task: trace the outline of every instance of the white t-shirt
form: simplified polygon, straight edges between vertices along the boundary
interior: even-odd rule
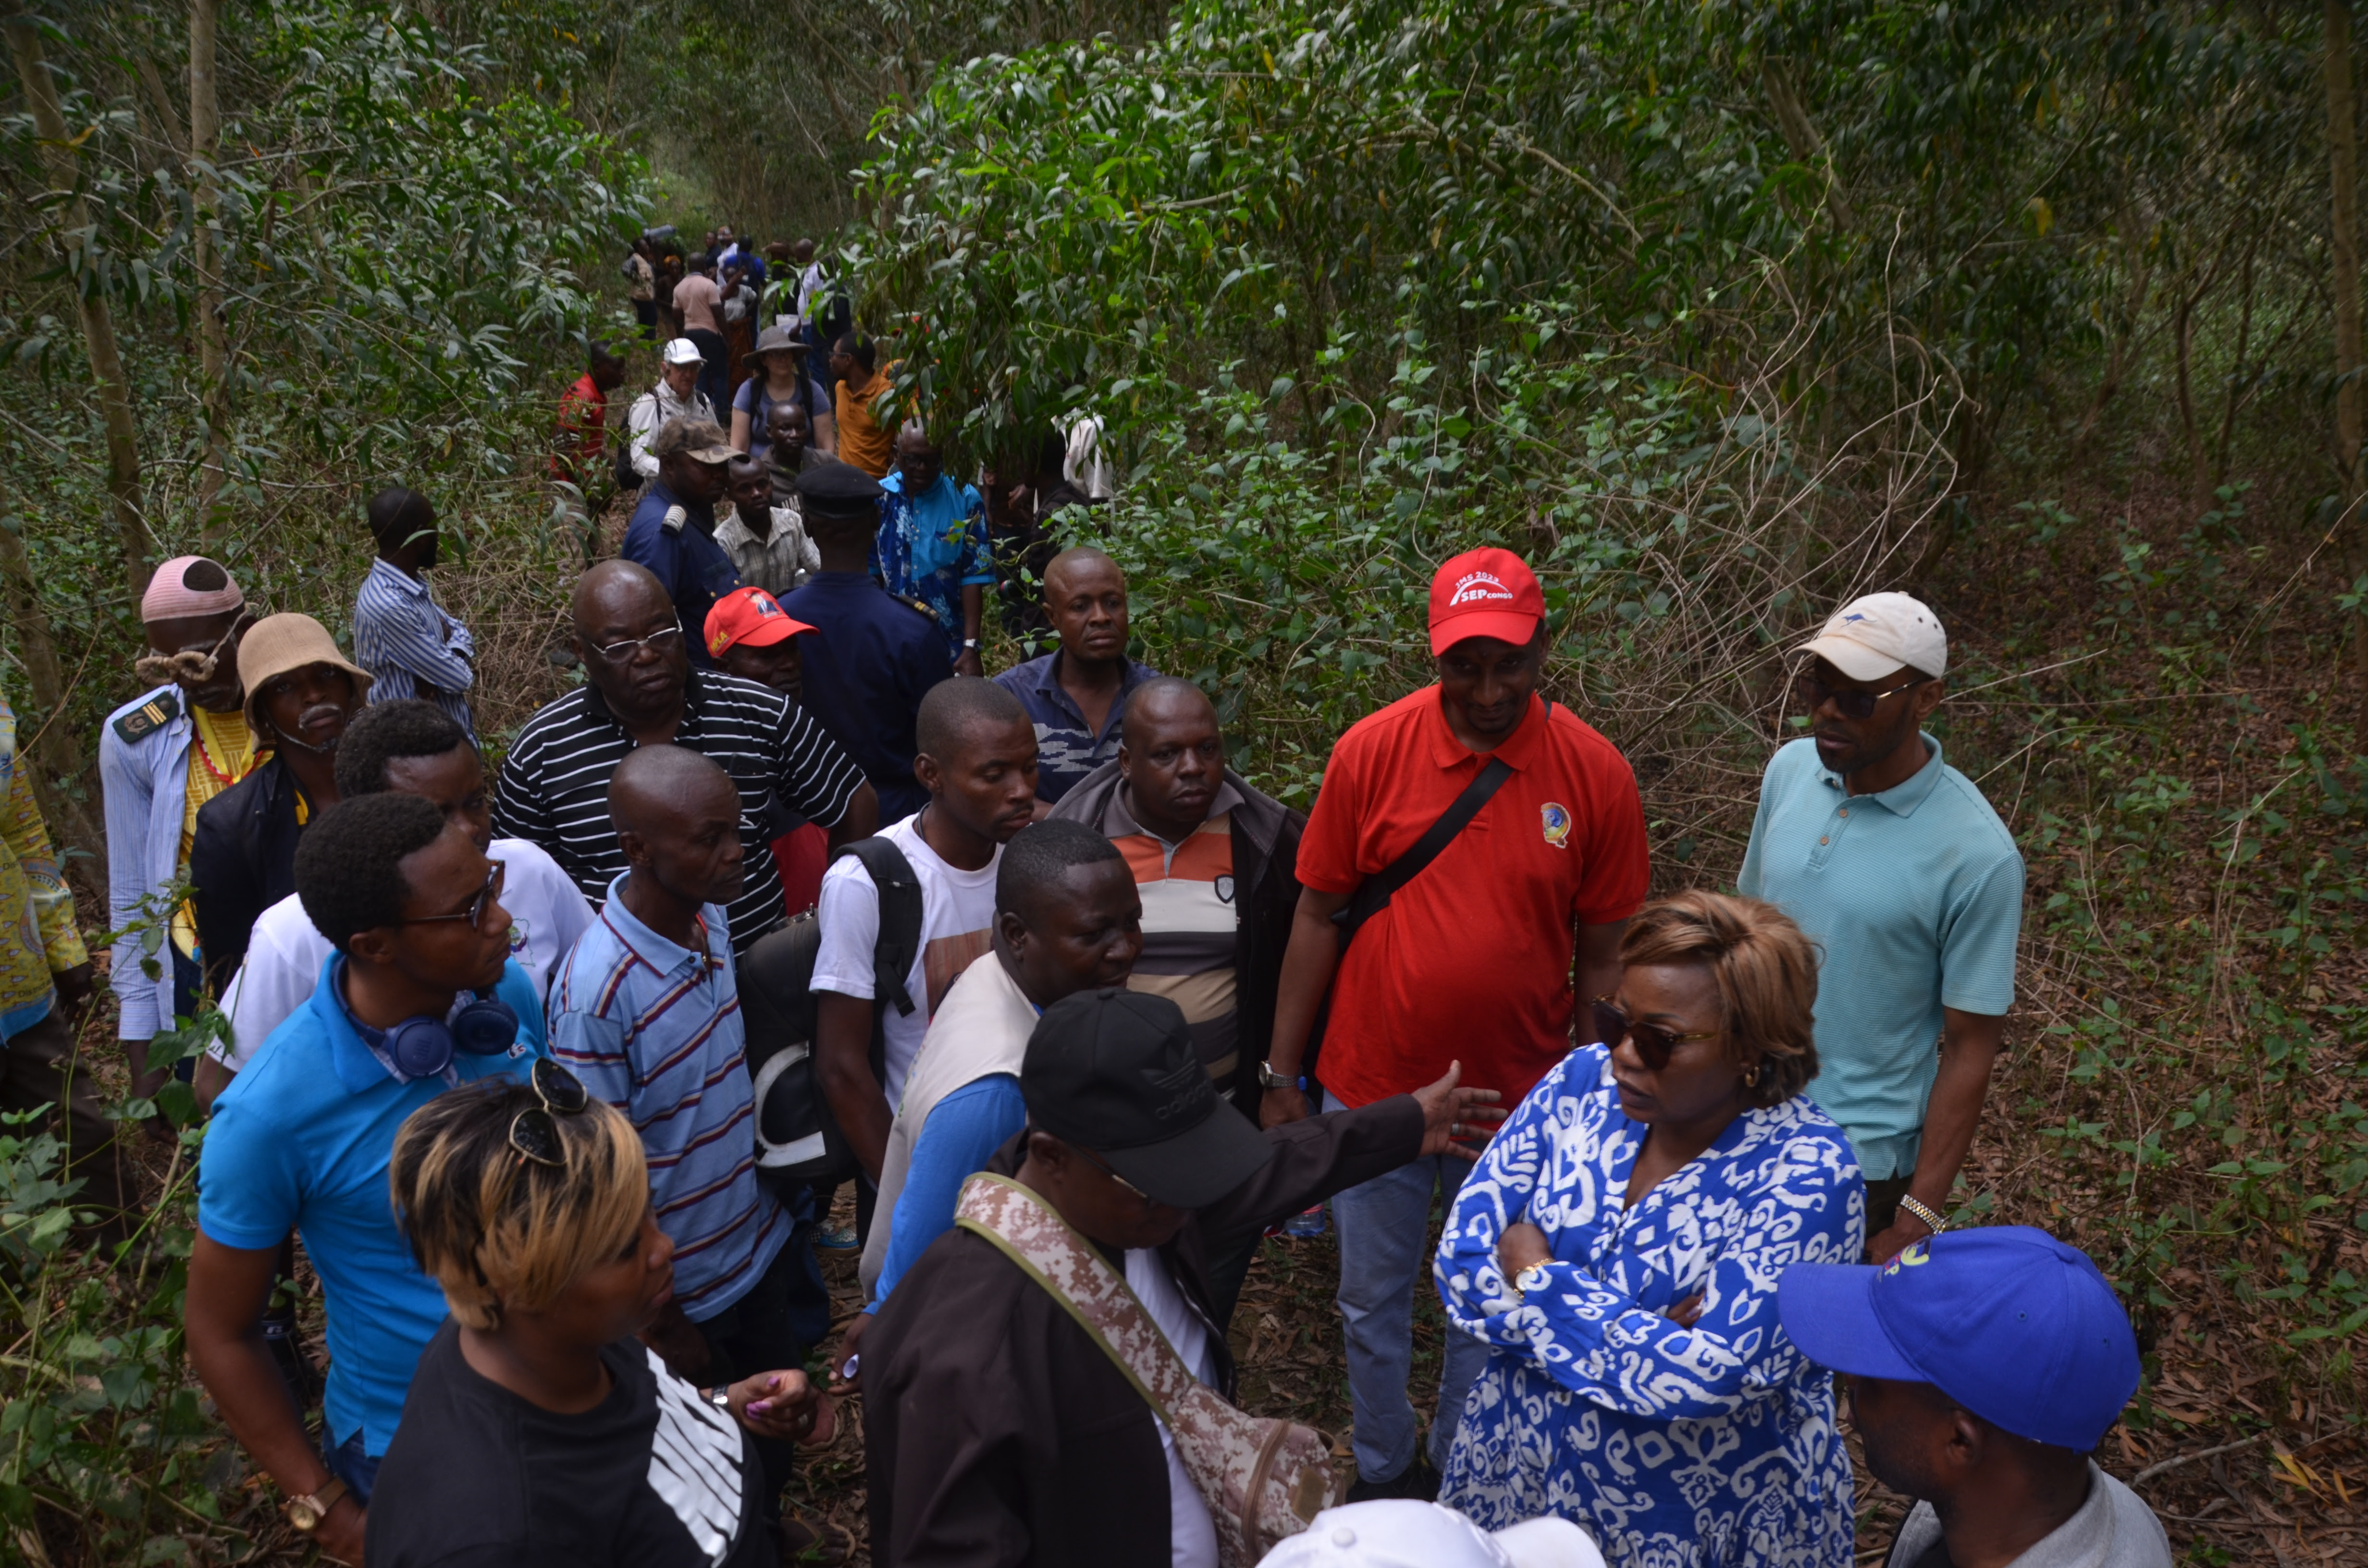
[[[316,988],[323,964],[334,949],[304,913],[300,899],[292,893],[266,911],[254,926],[245,960],[226,988],[221,1006],[231,1025],[231,1044],[210,1043],[207,1053],[234,1073],[242,1069],[274,1028],[301,1007]],[[499,903],[511,915],[510,953],[541,995],[546,992],[550,974],[596,917],[579,889],[544,849],[529,840],[494,839],[486,853],[506,867]],[[473,998],[465,994],[455,999],[456,1009]]]
[[[1126,1280],[1156,1325],[1192,1372],[1203,1384],[1214,1382],[1214,1366],[1210,1354],[1207,1325],[1174,1280],[1162,1256],[1154,1249],[1129,1249],[1124,1256]],[[1171,1515],[1171,1568],[1214,1568],[1219,1560],[1217,1538],[1206,1503],[1182,1462],[1169,1428],[1154,1414],[1168,1471]]]
[[[894,843],[912,865],[922,892],[923,913],[918,952],[905,984],[915,1007],[909,1016],[874,996],[873,951],[880,926],[878,890],[860,860],[851,855],[834,859],[822,881],[816,911],[820,937],[812,988],[871,1001],[885,1009],[883,1034],[887,1102],[892,1111],[900,1104],[905,1079],[921,1046],[930,1017],[962,971],[990,948],[999,845],[987,865],[975,872],[953,868],[928,846],[917,830],[918,813],[883,829],[880,835]]]

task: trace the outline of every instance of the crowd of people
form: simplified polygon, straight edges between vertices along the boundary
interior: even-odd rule
[[[428,587],[440,534],[431,501],[400,486],[375,494],[348,656],[313,616],[256,613],[230,570],[192,555],[159,566],[142,598],[146,681],[101,734],[119,1031],[146,1089],[145,1043],[217,1005],[222,1021],[189,1077],[208,1120],[185,1313],[191,1362],[222,1419],[324,1554],[351,1563],[758,1564],[831,1547],[780,1505],[784,1485],[860,1395],[875,1563],[1463,1563],[1847,1567],[1864,1559],[1836,1390],[1847,1388],[1870,1469],[1917,1505],[1888,1554],[1894,1568],[2168,1564],[2161,1526],[2090,1458],[2138,1383],[2137,1347],[2112,1287],[2082,1254],[2034,1230],[1952,1228],[1950,1213],[2013,997],[2023,868],[2010,834],[1924,727],[1946,693],[1948,637],[1928,607],[1896,592],[1854,599],[1790,656],[1805,734],[1770,757],[1737,888],[1656,898],[1637,780],[1614,742],[1539,689],[1552,636],[1538,579],[1508,550],[1473,549],[1438,568],[1428,609],[1434,677],[1339,736],[1306,814],[1235,772],[1209,694],[1132,657],[1125,574],[1090,545],[1016,568],[926,423],[894,412],[869,339],[817,333],[829,284],[804,241],[765,256],[721,231],[688,257],[646,236],[628,272],[662,369],[616,435],[637,495],[620,554],[582,572],[568,611],[582,682],[530,716],[489,771],[474,718],[475,643]],[[142,1204],[75,1053],[72,1021],[99,984],[0,703],[0,1024],[11,1108],[51,1104],[87,1211],[120,1236]],[[1319,1204],[1337,1228],[1355,1472],[1342,1495],[1305,1431],[1237,1409],[1228,1324],[1265,1238]],[[600,353],[562,410],[571,464],[604,462],[620,360]],[[1053,651],[986,676],[982,618],[1025,581]],[[1093,504],[1108,472],[1075,429],[1053,440],[1036,505]],[[1429,1288],[1448,1319],[1433,1419],[1413,1399],[1414,1301]],[[299,1350],[291,1287],[299,1242],[324,1298],[326,1381]],[[817,1252],[858,1250],[862,1310],[835,1325]]]

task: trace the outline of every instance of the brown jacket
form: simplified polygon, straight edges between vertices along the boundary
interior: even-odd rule
[[[1053,1298],[990,1244],[961,1229],[938,1238],[891,1294],[863,1341],[871,1560],[882,1568],[962,1564],[966,1568],[1166,1568],[1171,1559],[1167,1471],[1153,1415],[1127,1379]],[[1416,1157],[1422,1137],[1421,1111],[1409,1095],[1268,1131],[1274,1158],[1244,1186],[1193,1215],[1162,1254],[1187,1297],[1207,1321],[1219,1392],[1232,1398],[1235,1368],[1210,1302],[1205,1256],[1337,1192],[1395,1169]],[[1011,1176],[1020,1163],[1022,1133],[998,1151],[988,1169]]]

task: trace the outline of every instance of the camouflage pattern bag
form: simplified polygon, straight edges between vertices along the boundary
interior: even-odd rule
[[[1125,1375],[1169,1430],[1182,1462],[1209,1507],[1224,1568],[1253,1568],[1279,1540],[1304,1529],[1317,1513],[1338,1503],[1339,1486],[1330,1466],[1330,1442],[1315,1429],[1280,1419],[1254,1417],[1234,1407],[1192,1373],[1120,1273],[1033,1190],[1007,1177],[981,1172],[965,1182],[956,1210],[956,1224],[987,1240],[1053,1296]]]

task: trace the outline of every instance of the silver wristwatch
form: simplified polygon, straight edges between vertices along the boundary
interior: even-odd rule
[[[1283,1088],[1297,1089],[1301,1084],[1298,1075],[1286,1075],[1276,1072],[1269,1062],[1261,1061],[1258,1068],[1258,1082],[1262,1089]]]

